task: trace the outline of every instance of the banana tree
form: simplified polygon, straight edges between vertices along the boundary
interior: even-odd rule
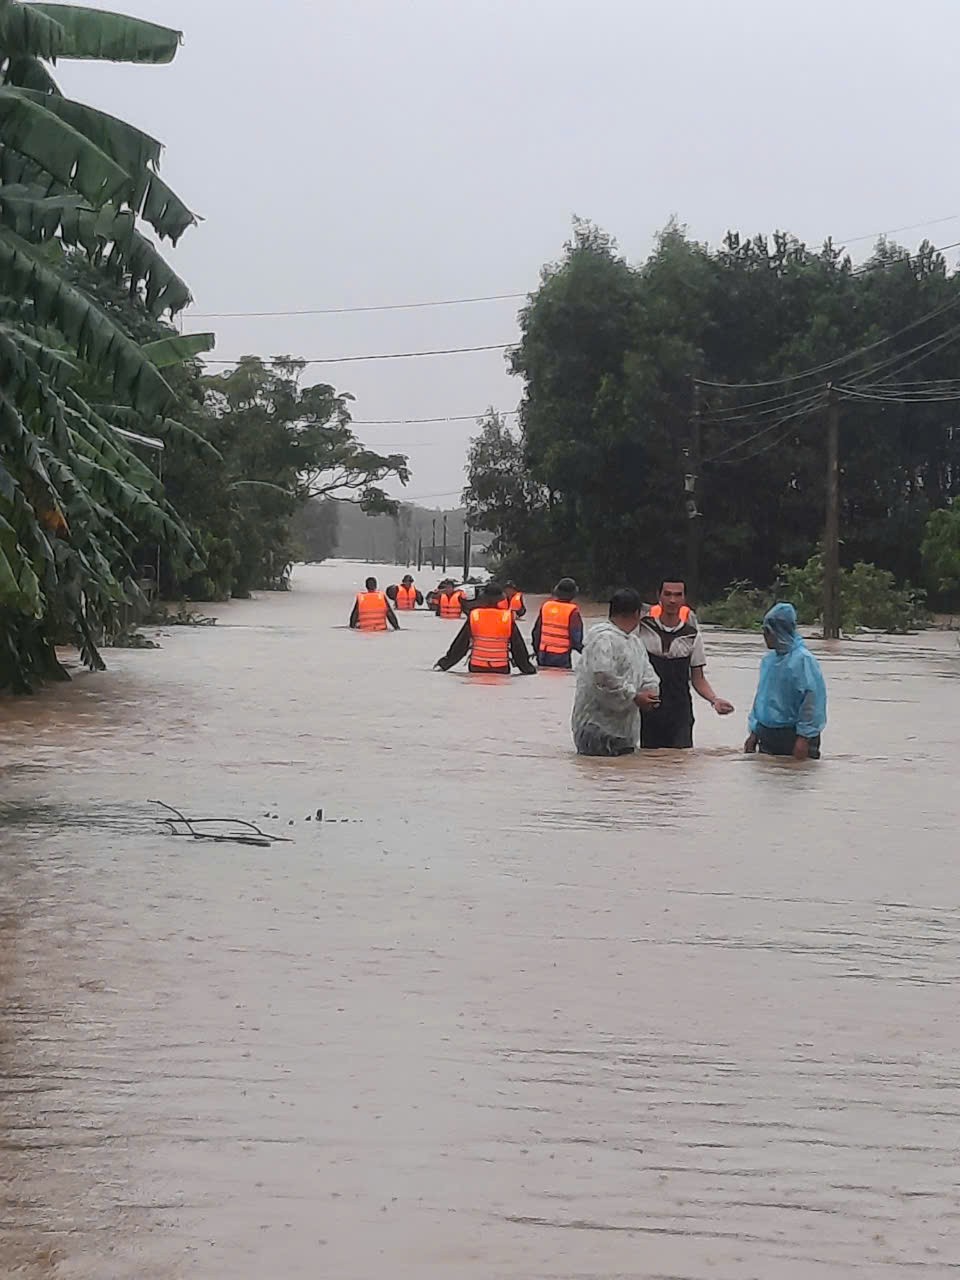
[[[159,176],[160,142],[134,126],[64,95],[53,73],[58,63],[75,58],[151,64],[169,63],[181,45],[181,33],[142,20],[80,6],[0,0],[0,689],[29,690],[38,678],[61,675],[53,640],[66,632],[75,639],[88,666],[100,667],[97,638],[114,623],[121,608],[138,598],[133,552],[146,541],[159,542],[186,564],[196,563],[196,552],[138,445],[146,438],[182,438],[176,398],[161,368],[210,347],[213,338],[204,334],[146,348],[77,281],[69,266],[77,254],[111,276],[153,317],[172,316],[191,300],[188,288],[162,256],[158,242],[175,242],[197,219]],[[109,387],[108,404],[91,404],[81,392],[94,381]]]

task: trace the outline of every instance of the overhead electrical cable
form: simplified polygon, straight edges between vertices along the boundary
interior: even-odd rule
[[[718,382],[701,379],[693,379],[700,386],[729,390],[762,388],[779,386],[789,382],[797,382],[833,370],[885,345],[891,341],[960,305],[960,294],[946,303],[939,306],[897,331],[835,359],[813,367],[796,374],[785,375],[780,378],[749,383],[732,383]]]
[[[430,357],[509,349],[517,345],[516,342],[503,343],[454,348],[344,356],[302,359],[297,358],[290,362],[297,365],[317,365]],[[202,363],[220,365],[236,365],[240,363],[239,359],[204,359]],[[284,364],[289,362],[284,358],[272,358],[261,362],[267,365]]]
[[[752,434],[734,443],[703,460],[703,465],[715,462],[774,431],[786,423],[800,417],[806,416],[815,408],[826,402],[826,388],[818,388],[814,394],[804,401],[792,412],[781,417],[774,422],[761,428]]]

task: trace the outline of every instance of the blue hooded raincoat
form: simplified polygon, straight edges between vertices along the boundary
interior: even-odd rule
[[[762,660],[757,691],[749,719],[749,731],[754,734],[760,726],[772,729],[791,728],[800,737],[814,738],[822,732],[827,722],[827,703],[826,688],[820,665],[797,631],[797,618],[795,608],[790,603],[777,603],[765,616],[763,626],[774,638],[775,646]]]

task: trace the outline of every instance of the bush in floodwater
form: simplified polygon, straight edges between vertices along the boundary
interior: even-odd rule
[[[851,569],[841,569],[841,627],[847,633],[863,628],[904,635],[926,624],[925,592],[909,587],[898,588],[893,574],[872,564],[857,562]],[[759,630],[764,612],[777,600],[790,601],[796,607],[800,623],[810,625],[821,621],[823,574],[822,554],[817,553],[803,566],[780,566],[777,584],[771,590],[762,590],[745,581],[733,582],[723,599],[706,606],[697,612],[701,621],[733,629]]]
[[[869,563],[857,562],[851,569],[840,569],[840,608],[842,629],[847,632],[865,628],[896,634],[903,634],[926,625],[925,593],[908,585],[900,588],[891,572]],[[791,601],[797,609],[800,622],[810,624],[820,621],[822,606],[823,578],[823,555],[817,552],[803,567],[780,567],[778,598]]]
[[[710,603],[697,610],[698,619],[702,622],[735,630],[760,630],[763,616],[774,601],[773,592],[763,591],[746,580],[739,580],[730,585],[724,598]]]

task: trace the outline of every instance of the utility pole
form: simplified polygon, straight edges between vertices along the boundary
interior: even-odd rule
[[[684,452],[687,466],[684,478],[685,506],[688,520],[687,531],[687,545],[686,586],[687,598],[695,605],[699,603],[701,526],[700,522],[702,518],[697,505],[697,491],[701,462],[701,420],[700,385],[694,380],[692,390],[692,401],[689,443]]]
[[[822,611],[823,633],[825,639],[839,639],[840,633],[839,497],[839,400],[835,389],[831,383],[827,390],[826,423],[826,451],[827,457],[825,525],[823,555],[823,596]]]
[[[463,537],[463,581],[466,582],[469,578],[471,569],[472,545],[471,530],[465,529]]]
[[[422,536],[418,536],[417,555],[417,567],[418,573],[422,570],[423,562],[423,541]]]
[[[437,525],[437,521],[435,516],[432,521],[432,535],[431,558],[431,563],[432,569],[436,570]]]
[[[444,513],[442,521],[443,540],[442,561],[442,569],[444,573],[447,571],[447,540],[448,534],[447,519],[447,515]]]

